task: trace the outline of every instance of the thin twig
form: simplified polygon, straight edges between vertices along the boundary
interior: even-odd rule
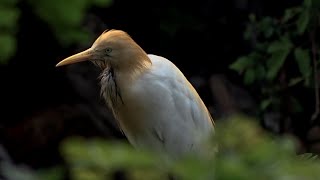
[[[320,107],[319,90],[319,82],[317,66],[317,49],[315,41],[315,33],[314,31],[310,33],[310,37],[312,48],[312,55],[314,70],[314,77],[315,95],[315,111],[312,116],[311,118],[311,122],[314,122],[318,117],[320,113]]]

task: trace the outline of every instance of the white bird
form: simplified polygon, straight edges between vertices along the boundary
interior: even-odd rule
[[[209,112],[204,103],[194,88],[181,71],[170,61],[163,57],[146,53],[127,33],[121,30],[105,30],[98,38],[89,49],[69,57],[60,62],[55,66],[61,66],[88,60],[92,62],[103,70],[101,74],[101,94],[107,103],[119,125],[130,143],[137,149],[151,150],[174,157],[179,157],[187,153],[196,153],[202,151],[203,145],[214,131],[214,122]]]

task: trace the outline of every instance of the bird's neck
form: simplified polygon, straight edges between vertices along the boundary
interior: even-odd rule
[[[117,76],[118,77],[122,77],[118,79],[119,83],[122,83],[119,81],[125,81],[125,83],[128,83],[133,81],[146,71],[149,70],[152,64],[150,59],[143,49],[138,46],[136,47],[128,50],[128,52],[123,54],[122,58],[122,62],[126,62],[125,63],[121,63],[111,64],[112,69],[113,68],[114,72]]]
[[[112,67],[108,67],[102,72],[101,77],[101,95],[106,101],[109,107],[114,111],[114,108],[124,103],[123,101],[121,92],[117,82],[117,77]]]
[[[140,76],[151,68],[152,63],[147,54],[141,54],[139,55],[131,56],[131,59],[128,55],[125,66],[114,65],[110,64],[101,74],[101,94],[105,99],[108,103],[109,107],[116,113],[115,111],[123,105],[125,104],[125,99],[123,99],[123,95],[124,91],[132,85]]]

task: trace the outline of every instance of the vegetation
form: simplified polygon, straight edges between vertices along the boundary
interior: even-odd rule
[[[163,162],[159,156],[151,152],[145,152],[137,151],[125,143],[107,141],[103,139],[88,139],[77,137],[67,139],[61,145],[60,151],[65,163],[49,169],[33,169],[25,165],[15,164],[0,148],[0,154],[4,161],[1,162],[1,175],[7,180],[36,180],[40,179],[55,180],[68,179],[79,180],[88,179],[92,180],[113,179],[141,179],[217,179],[221,180],[228,179],[244,180],[251,179],[312,179],[320,179],[320,164],[316,156],[309,154],[298,155],[297,150],[298,143],[293,136],[275,136],[268,133],[257,123],[259,119],[238,115],[217,122],[216,133],[208,143],[208,154],[203,157],[188,157],[172,163]],[[305,97],[295,95],[301,90],[314,93],[314,109],[309,117],[305,117],[309,123],[315,122],[319,117],[319,81],[318,66],[320,49],[317,34],[320,24],[320,0],[304,0],[300,6],[287,8],[281,17],[257,17],[254,13],[250,15],[244,37],[252,46],[253,51],[239,58],[229,67],[242,75],[244,83],[250,88],[257,90],[257,98],[260,102],[259,117],[271,111],[282,113],[281,124],[287,117],[291,118],[302,112],[309,112],[304,109],[306,105],[301,102]],[[90,35],[85,29],[81,28],[81,23],[89,6],[107,6],[112,2],[108,0],[70,0],[42,1],[28,0],[24,2],[33,8],[35,14],[48,24],[62,45],[85,42]],[[0,29],[0,63],[6,63],[14,54],[17,46],[15,35],[19,25],[20,9],[16,0],[1,0],[0,5]],[[166,31],[173,33],[175,23],[160,27]]]
[[[34,10],[35,14],[48,24],[62,45],[69,45],[72,43],[82,43],[87,41],[91,34],[81,27],[82,22],[87,11],[90,7],[95,6],[105,7],[109,5],[113,1],[109,0],[74,0],[66,1],[62,0],[52,1],[45,1],[27,0],[26,3]],[[0,62],[5,63],[15,54],[16,48],[16,40],[15,36],[19,27],[18,19],[19,20],[20,11],[17,0],[0,0],[0,17],[1,15],[0,24],[0,28],[3,29],[0,33]]]
[[[318,64],[320,60],[319,55],[319,43],[316,36],[320,26],[320,3],[316,0],[304,0],[302,5],[295,7],[287,8],[281,17],[262,17],[258,19],[254,14],[250,15],[246,30],[243,37],[247,40],[251,42],[253,51],[246,55],[239,58],[229,66],[243,76],[243,82],[257,91],[257,98],[260,102],[260,112],[262,115],[269,111],[282,112],[282,119],[291,118],[302,112],[308,112],[302,107],[310,107],[309,105],[300,103],[300,101],[308,97],[297,94],[302,89],[304,93],[313,93],[315,101],[313,114],[308,116],[303,117],[311,123],[319,117],[319,83]]]
[[[216,133],[212,138],[208,144],[208,152],[214,152],[201,157],[195,157],[191,156],[175,162],[170,163],[161,161],[159,155],[148,152],[135,151],[132,147],[125,143],[113,142],[108,142],[102,139],[93,139],[89,140],[78,137],[74,137],[67,140],[61,145],[61,152],[66,162],[66,166],[36,171],[8,164],[2,169],[10,180],[25,180],[29,178],[33,180],[42,179],[59,180],[67,174],[71,179],[78,180],[90,179],[91,180],[114,179],[120,174],[126,179],[168,179],[168,177],[174,177],[178,179],[217,179],[221,180],[226,179],[235,179],[239,180],[256,179],[318,179],[320,164],[318,159],[310,154],[296,155],[295,149],[296,143],[292,137],[273,137],[265,131],[253,120],[247,117],[237,116],[226,120],[217,124]],[[218,147],[218,151],[213,151]]]

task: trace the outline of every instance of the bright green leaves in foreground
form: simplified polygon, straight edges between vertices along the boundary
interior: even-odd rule
[[[200,158],[190,157],[174,163],[165,163],[161,162],[159,155],[155,154],[135,151],[131,146],[123,144],[107,142],[100,139],[90,141],[82,139],[71,139],[65,142],[62,148],[65,157],[71,170],[72,179],[103,179],[110,176],[115,170],[122,170],[129,179],[162,179],[170,174],[183,179],[217,179],[221,180],[226,179],[246,180],[255,179],[317,179],[320,177],[320,162],[307,155],[302,157],[295,154],[295,142],[290,137],[276,138],[270,136],[256,124],[254,120],[250,120],[240,117],[225,120],[226,122],[217,123],[215,135],[210,142],[213,150],[218,144],[219,150],[215,154]]]
[[[86,179],[95,180],[113,179],[115,173],[121,173],[129,179],[167,179],[171,176],[186,180],[203,179],[213,180],[211,179],[228,180],[232,179],[239,180],[246,180],[257,179],[261,180],[280,179],[298,179],[317,180],[320,176],[320,163],[316,157],[310,154],[300,155],[296,155],[295,150],[295,146],[296,142],[290,137],[273,137],[268,134],[255,123],[256,121],[241,117],[236,117],[216,123],[216,133],[212,138],[208,144],[209,149],[214,149],[218,147],[218,151],[214,153],[210,153],[204,157],[189,157],[175,162],[161,161],[159,154],[137,151],[129,145],[116,142],[111,142],[101,139],[92,139],[72,138],[67,140],[62,144],[61,149],[62,154],[66,162],[70,178],[74,180],[82,180]],[[41,177],[38,179],[45,179],[60,180],[64,168],[53,168],[52,170],[32,171],[23,171],[31,177],[30,173],[35,177]],[[17,174],[18,169],[11,168],[6,174],[13,175]]]

